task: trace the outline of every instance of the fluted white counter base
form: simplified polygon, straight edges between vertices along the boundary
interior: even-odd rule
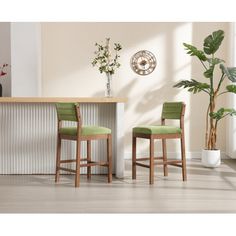
[[[57,119],[54,103],[0,103],[0,174],[55,174],[56,138]],[[124,152],[123,137],[124,133],[123,128],[124,103],[81,103],[81,111],[83,118],[83,125],[98,125],[107,127],[112,129],[113,137],[113,171],[117,177],[122,178],[124,170]],[[94,160],[102,159],[106,159],[106,145],[105,141],[92,141],[92,156]],[[63,141],[62,152],[62,158],[67,159],[75,156],[75,142]],[[106,173],[106,169],[101,167],[96,167],[92,170],[94,174]],[[86,156],[85,142],[82,148],[82,155]],[[81,173],[86,173],[85,167]],[[68,164],[71,168],[73,164]]]

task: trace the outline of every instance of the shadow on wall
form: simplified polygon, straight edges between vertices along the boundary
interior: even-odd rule
[[[178,93],[178,92],[180,92],[173,88],[173,82],[172,81],[168,82],[162,87],[158,86],[158,88],[151,88],[149,92],[145,95],[144,99],[141,100],[136,106],[136,112],[141,114],[147,112],[151,111],[149,110],[154,110],[159,106],[161,107],[163,103],[169,101],[173,101],[173,100]],[[173,93],[172,91],[170,94],[170,91],[173,89]],[[157,116],[158,118],[158,113]]]
[[[124,86],[119,90],[118,95],[122,97],[128,97],[128,102],[126,105],[126,117],[129,119],[126,121],[125,136],[125,148],[131,152],[132,127],[143,124],[160,124],[162,104],[167,101],[176,101],[176,98],[180,91],[172,87],[176,81],[176,73],[179,68],[176,68],[174,57],[176,60],[175,50],[176,44],[175,40],[176,32],[176,28],[185,24],[183,23],[178,24],[167,23],[168,27],[163,24],[157,25],[159,34],[164,38],[164,43],[162,49],[164,53],[160,55],[157,61],[157,66],[154,72],[147,76],[132,78],[133,82],[129,82],[128,85]],[[172,149],[176,149],[177,143],[173,141],[167,142],[171,144]],[[141,145],[142,152],[147,152],[147,142],[146,145]],[[158,141],[157,149],[161,151],[161,145]],[[152,37],[147,29],[146,29],[149,33],[146,40]],[[158,48],[154,48],[155,53],[158,53]],[[139,84],[143,84],[141,90]],[[133,37],[129,40],[135,40]],[[132,122],[129,118],[132,117]],[[190,65],[186,65],[187,68]],[[146,85],[144,82],[146,80]]]

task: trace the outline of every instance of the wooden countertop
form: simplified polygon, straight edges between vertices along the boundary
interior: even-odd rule
[[[127,102],[127,98],[117,97],[112,97],[108,98],[104,97],[0,97],[0,103],[50,103],[65,102],[69,102],[88,103],[123,103]]]

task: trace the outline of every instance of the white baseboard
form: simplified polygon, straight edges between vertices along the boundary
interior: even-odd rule
[[[187,160],[196,159],[201,159],[201,152],[186,152],[186,158]],[[167,158],[174,159],[181,159],[181,153],[179,152],[167,152]],[[144,152],[142,153],[137,153],[137,157],[148,157],[149,155],[149,153],[148,152]],[[130,152],[125,152],[125,159],[132,159],[132,153]],[[221,158],[224,159],[230,159],[226,154],[225,152],[221,152]],[[155,156],[162,156],[162,153],[160,152],[155,152]]]

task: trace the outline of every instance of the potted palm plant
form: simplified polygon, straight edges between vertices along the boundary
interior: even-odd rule
[[[209,35],[204,39],[203,46],[203,50],[198,50],[195,46],[185,43],[183,44],[189,55],[197,58],[200,62],[203,67],[203,76],[206,82],[200,82],[194,79],[188,80],[183,80],[174,85],[174,87],[187,89],[190,92],[194,94],[201,92],[205,93],[208,98],[208,106],[206,112],[206,119],[205,142],[205,149],[202,150],[202,164],[207,167],[215,167],[221,164],[220,154],[220,150],[218,150],[216,146],[217,138],[217,130],[219,121],[228,116],[232,116],[236,115],[235,109],[231,108],[224,108],[224,107],[217,109],[217,101],[218,97],[226,94],[227,93],[232,93],[236,94],[236,85],[232,84],[236,81],[236,67],[228,67],[225,65],[225,61],[219,58],[215,55],[219,48],[224,38],[224,30],[218,30]],[[220,69],[220,76],[218,79],[215,73],[217,68]],[[223,82],[228,79],[227,85],[222,90]]]

